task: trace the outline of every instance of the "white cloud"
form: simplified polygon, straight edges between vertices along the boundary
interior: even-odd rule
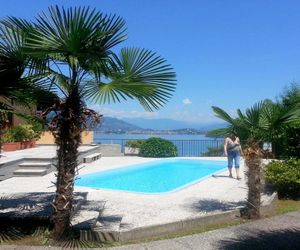
[[[182,102],[184,105],[188,105],[192,104],[192,101],[188,98],[186,98],[182,100]]]

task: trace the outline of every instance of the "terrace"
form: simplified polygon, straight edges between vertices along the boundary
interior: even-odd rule
[[[210,177],[178,191],[154,195],[88,188],[75,186],[75,192],[78,198],[78,206],[72,222],[75,227],[82,230],[81,237],[87,239],[97,239],[113,241],[125,241],[137,239],[143,239],[186,229],[191,229],[198,226],[215,224],[234,220],[240,216],[240,209],[245,205],[247,190],[244,174],[244,165],[242,161],[241,170],[242,180],[228,178],[227,170]],[[52,185],[55,180],[54,171],[43,176],[19,177],[9,178],[0,182],[0,196],[6,201],[0,211],[3,219],[9,210],[11,216],[17,216],[21,211],[24,216],[28,210],[27,215],[34,217],[35,209],[44,210],[46,214],[39,215],[49,217],[51,209],[49,209],[51,197],[56,187]],[[79,174],[86,174],[157,160],[152,158],[145,158],[133,156],[108,156],[102,155],[101,159],[90,163],[79,163]],[[26,149],[19,152],[5,153],[0,162],[1,166],[10,161],[15,161],[34,156],[41,159],[55,157],[56,146],[41,146],[34,149]],[[276,195],[270,195],[264,194],[262,198],[262,214],[268,213],[276,200]],[[82,146],[79,150],[82,155],[78,158],[83,159],[84,155],[98,150],[98,146]],[[201,157],[201,159],[211,159],[224,160],[224,157]],[[44,202],[36,200],[39,196]]]

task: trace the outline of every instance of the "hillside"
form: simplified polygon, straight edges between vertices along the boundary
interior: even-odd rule
[[[223,123],[200,124],[190,123],[172,120],[170,119],[127,119],[129,118],[123,120],[111,117],[106,117],[106,115],[103,119],[102,123],[97,126],[93,129],[106,133],[125,133],[133,131],[138,133],[148,130],[155,131],[172,131],[175,133],[181,134],[188,133],[195,134],[201,132],[202,133],[213,129],[223,127],[227,125]]]
[[[101,123],[94,128],[96,130],[108,132],[118,132],[125,131],[140,130],[144,130],[138,126],[136,126],[132,124],[116,118],[108,117],[103,117],[103,119]]]

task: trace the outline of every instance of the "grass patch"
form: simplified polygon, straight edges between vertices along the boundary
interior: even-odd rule
[[[276,211],[276,213],[277,215],[286,213],[295,211],[300,210],[300,199],[298,200],[294,200],[284,199],[282,200],[278,200]]]

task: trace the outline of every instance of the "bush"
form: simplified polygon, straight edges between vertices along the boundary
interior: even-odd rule
[[[11,128],[5,131],[3,138],[3,142],[19,142],[37,139],[40,137],[41,132],[38,127],[30,124],[26,124],[22,125],[19,125]]]
[[[5,142],[9,142],[7,143],[14,142],[21,142],[25,140],[27,136],[27,132],[25,128],[19,125],[19,126],[14,127],[7,130],[4,135],[3,140]]]
[[[146,140],[145,140],[140,149],[140,151],[139,155],[143,157],[173,157],[178,156],[178,152],[176,146],[171,142],[167,140],[161,138],[157,138],[153,137]]]
[[[206,152],[201,155],[202,156],[223,156],[224,152],[224,148],[223,145],[218,146],[220,147],[208,147]]]
[[[128,140],[125,145],[126,147],[137,148],[141,148],[142,144],[146,141],[144,140]]]
[[[280,198],[300,198],[300,160],[292,158],[285,161],[273,161],[266,165],[265,174],[265,178],[273,184],[277,190]]]

